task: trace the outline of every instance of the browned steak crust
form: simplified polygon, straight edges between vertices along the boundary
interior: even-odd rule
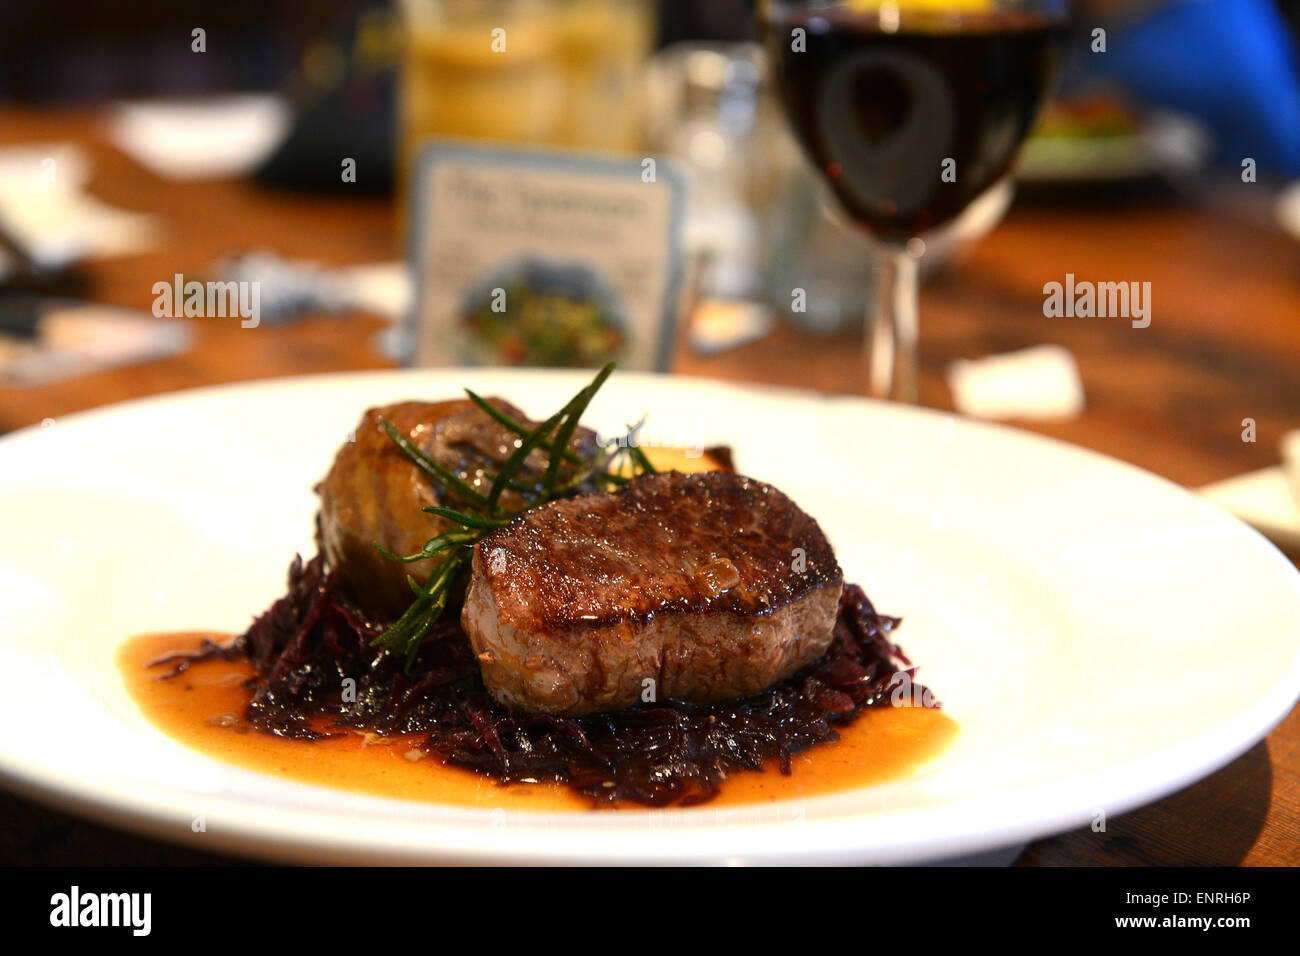
[[[827,647],[842,586],[842,573],[821,528],[778,489],[731,472],[669,473],[641,476],[616,493],[581,496],[532,510],[478,542],[462,621],[481,663],[485,684],[501,702],[521,710],[573,714],[620,709],[648,696],[711,702],[754,694],[821,656]]]

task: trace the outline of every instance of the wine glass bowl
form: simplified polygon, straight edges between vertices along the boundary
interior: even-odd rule
[[[772,0],[760,11],[766,43],[789,123],[809,160],[845,211],[878,245],[877,303],[867,347],[871,389],[878,396],[916,402],[916,263],[927,231],[948,224],[1006,175],[1043,102],[1058,62],[1066,25],[1064,0],[920,0],[872,3],[861,0]]]

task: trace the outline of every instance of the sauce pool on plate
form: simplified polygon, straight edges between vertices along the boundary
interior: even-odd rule
[[[379,796],[458,805],[540,811],[589,810],[590,800],[559,783],[503,784],[467,770],[447,766],[418,748],[423,735],[384,736],[352,729],[339,730],[340,736],[309,742],[279,738],[250,727],[242,718],[250,693],[243,685],[253,672],[247,659],[201,661],[173,679],[158,679],[167,669],[147,665],[170,653],[195,650],[203,638],[225,643],[231,636],[201,632],[140,635],[124,644],[117,661],[129,692],[149,721],[177,742],[217,760],[291,780]],[[839,729],[842,738],[792,757],[793,774],[785,777],[774,765],[763,772],[741,772],[730,776],[710,806],[740,805],[824,795],[907,776],[943,752],[957,733],[957,724],[942,711],[917,707],[884,707],[867,710],[854,723]],[[614,809],[646,809],[631,802]]]

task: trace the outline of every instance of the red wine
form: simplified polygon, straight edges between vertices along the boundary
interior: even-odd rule
[[[952,219],[1007,171],[1034,119],[1057,63],[1065,25],[1037,14],[1015,11],[904,20],[893,33],[883,29],[879,16],[854,10],[775,12],[767,28],[768,44],[787,112],[798,138],[849,214],[883,240],[899,242]],[[794,40],[796,27],[803,29],[803,50]]]

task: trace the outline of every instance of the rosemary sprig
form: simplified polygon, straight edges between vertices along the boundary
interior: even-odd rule
[[[404,556],[394,554],[376,543],[375,547],[392,560],[407,563],[440,558],[422,584],[408,575],[414,598],[402,616],[371,643],[404,655],[408,672],[426,635],[447,611],[462,603],[473,547],[480,539],[526,511],[586,487],[601,489],[621,486],[637,474],[656,471],[650,461],[635,444],[635,429],[630,430],[626,440],[584,456],[569,448],[582,416],[615,367],[611,362],[557,412],[537,426],[519,422],[467,388],[469,400],[517,438],[516,447],[494,475],[483,475],[490,484],[486,494],[428,456],[386,419],[380,421],[389,437],[446,495],[457,500],[458,507],[434,506],[421,509],[459,526],[431,538],[418,553]],[[548,458],[540,481],[534,484],[517,480],[528,458],[539,450]],[[522,506],[512,509],[503,506],[503,494],[509,489],[522,501]]]
[[[458,476],[429,457],[386,419],[381,419],[381,424],[388,435],[411,460],[437,482],[453,494],[471,504],[482,506],[486,505],[486,498],[473,487]]]
[[[466,527],[481,530],[492,530],[503,526],[508,522],[503,519],[490,519],[443,507],[423,507],[422,511],[452,520]]]
[[[472,544],[478,538],[474,530],[452,530],[439,535],[427,542],[420,551],[404,556],[398,555],[377,544],[376,548],[386,557],[397,562],[409,563],[427,559],[435,556],[453,545],[464,544]]]
[[[469,565],[468,552],[458,552],[443,559],[429,576],[424,586],[419,586],[408,575],[408,580],[416,594],[415,599],[401,617],[382,635],[371,644],[381,644],[396,652],[405,653],[406,669],[410,670],[424,636],[440,618],[448,603],[449,595],[459,573]]]
[[[656,470],[640,447],[634,444],[629,444],[628,449],[629,455],[632,460],[634,467],[634,474],[643,472],[652,473]]]
[[[568,449],[571,439],[578,426],[580,417],[585,411],[595,394],[613,371],[613,364],[609,363],[601,370],[589,385],[574,397],[563,412],[563,423],[559,424],[554,445],[561,453],[551,452],[543,482],[544,495],[548,497],[553,495],[564,451]]]
[[[515,450],[505,462],[494,479],[489,494],[486,507],[489,516],[495,516],[500,511],[499,502],[501,494],[522,468],[527,458],[537,446],[547,438],[563,419],[568,409],[567,406],[546,421],[528,436],[522,439]],[[552,455],[555,460],[559,457]]]
[[[526,437],[532,432],[527,426],[508,415],[470,389],[465,389],[467,396],[473,402],[490,417],[503,427],[521,437]],[[583,460],[575,453],[565,447],[562,454],[563,459],[572,464],[582,464]],[[539,446],[548,452],[553,453],[556,447],[555,443],[543,442]]]

